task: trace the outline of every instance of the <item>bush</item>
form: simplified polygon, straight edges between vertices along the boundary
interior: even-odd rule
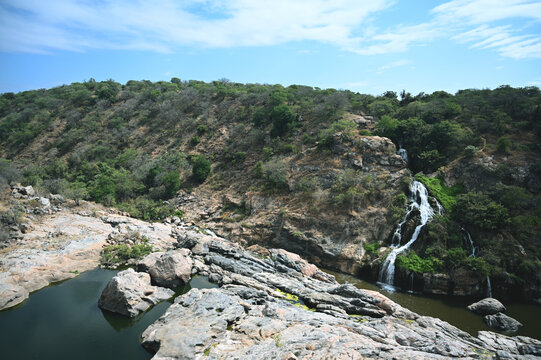
[[[148,240],[146,238],[142,238],[139,242],[131,246],[126,244],[111,245],[107,246],[102,249],[101,260],[101,264],[106,267],[110,267],[115,266],[120,264],[124,264],[133,259],[134,260],[141,258],[149,254],[153,251],[152,246],[148,244]]]
[[[263,172],[263,178],[266,180],[269,187],[278,189],[283,188],[287,188],[288,185],[287,180],[287,173],[286,164],[281,160],[273,160],[263,164],[262,168]]]
[[[503,136],[499,138],[497,142],[497,150],[498,152],[506,155],[509,154],[509,151],[511,147],[511,143],[510,139],[506,136]]]
[[[493,201],[486,195],[474,192],[460,195],[457,199],[455,208],[453,212],[453,216],[458,223],[476,227],[481,230],[490,231],[496,230],[508,223],[508,212],[506,208],[500,204]]]
[[[456,185],[452,187],[446,187],[442,179],[438,177],[432,178],[428,178],[422,174],[418,174],[414,177],[419,181],[422,182],[428,189],[431,195],[435,197],[447,211],[451,212],[455,206],[457,202],[457,196],[461,194],[464,191],[461,185]]]
[[[420,274],[427,273],[431,273],[442,270],[443,264],[441,260],[431,257],[424,259],[420,258],[415,252],[410,251],[407,256],[401,255],[397,256],[396,260],[397,264],[400,268]]]
[[[273,127],[271,130],[271,137],[277,137],[285,135],[292,128],[293,128],[296,117],[288,106],[284,104],[280,104],[282,105],[275,106],[272,111],[270,117],[273,123]]]
[[[207,178],[211,171],[211,164],[209,160],[203,155],[198,155],[194,160],[192,169],[192,173],[195,180],[200,183],[204,182],[206,178]]]

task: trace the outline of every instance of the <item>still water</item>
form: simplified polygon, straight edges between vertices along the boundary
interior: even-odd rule
[[[465,308],[469,305],[478,300],[472,298],[441,296],[433,296],[407,293],[403,292],[390,292],[383,289],[374,284],[346,274],[325,270],[327,272],[335,276],[337,281],[340,283],[348,282],[362,289],[376,290],[402,306],[421,315],[436,317],[441,319],[475,336],[479,330],[485,330],[496,331],[487,326],[483,321],[483,317],[475,314]],[[537,305],[517,303],[505,303],[507,310],[506,314],[518,320],[524,325],[515,335],[522,335],[536,338],[541,340],[541,306]]]
[[[46,288],[34,293],[22,304],[12,309],[0,311],[0,359],[38,359],[42,360],[53,359],[93,359],[150,359],[151,355],[140,345],[140,336],[145,329],[162,315],[171,303],[166,301],[159,304],[135,319],[131,319],[100,310],[97,305],[101,293],[108,282],[117,272],[112,270],[96,269],[84,273],[73,279]],[[202,288],[217,287],[204,277],[195,277],[183,288],[178,289],[178,293],[185,293],[192,288]]]

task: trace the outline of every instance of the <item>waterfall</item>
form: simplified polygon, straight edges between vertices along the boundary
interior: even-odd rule
[[[492,296],[492,290],[491,285],[490,278],[487,274],[487,287],[486,296],[491,298]]]
[[[461,230],[464,234],[465,236],[464,238],[468,240],[471,247],[472,253],[471,251],[470,257],[476,257],[477,250],[473,241],[471,235],[466,229],[462,227]]]
[[[420,182],[414,179],[410,186],[409,205],[404,219],[398,226],[393,236],[393,243],[391,246],[392,250],[387,257],[379,273],[379,281],[392,287],[394,281],[395,267],[395,261],[397,256],[407,250],[417,239],[424,225],[430,221],[434,215],[434,211],[428,200],[428,192],[425,186]],[[420,224],[417,225],[411,238],[406,244],[400,246],[402,227],[411,216],[411,213],[416,209],[420,211],[421,219]]]
[[[400,146],[399,151],[398,149],[397,154],[403,158],[407,165],[408,161],[408,155],[406,149],[405,149]]]

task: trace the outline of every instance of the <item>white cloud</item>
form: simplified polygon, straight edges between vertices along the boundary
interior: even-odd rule
[[[433,16],[429,21],[415,25],[405,26],[398,26],[394,29],[388,29],[381,32],[372,30],[373,35],[363,39],[362,46],[348,49],[363,55],[372,55],[403,52],[414,46],[425,45],[437,39],[444,38],[451,38],[462,43],[475,42],[471,47],[485,49],[495,49],[501,56],[515,58],[539,58],[541,38],[537,33],[532,34],[524,33],[523,28],[520,35],[510,24],[497,26],[489,26],[494,21],[509,21],[515,18],[531,19],[535,23],[541,22],[541,2],[526,0],[453,0],[433,8],[430,12]]]
[[[276,0],[272,1],[238,0],[42,0],[0,0],[0,51],[12,52],[52,53],[58,50],[83,51],[90,49],[128,49],[161,52],[172,52],[183,46],[222,48],[245,46],[266,46],[306,40],[329,44],[362,55],[374,55],[405,52],[415,46],[424,46],[438,39],[453,39],[474,48],[495,51],[504,57],[519,58],[541,58],[541,34],[522,20],[521,29],[515,29],[516,19],[528,20],[537,27],[541,19],[541,1],[523,0],[452,0],[433,8],[426,22],[377,29],[379,15],[384,16],[383,11],[394,4],[395,0]]]
[[[379,70],[382,71],[397,67],[399,67],[411,64],[412,62],[409,60],[405,60],[398,60],[383,66],[379,67]]]
[[[433,9],[432,13],[437,15],[440,21],[451,22],[459,21],[462,22],[467,22],[471,24],[481,24],[506,19],[519,17],[524,18],[531,18],[541,20],[541,3],[537,1],[525,0],[454,0],[438,6]]]
[[[208,47],[257,46],[272,45],[293,41],[310,40],[333,44],[340,47],[349,46],[357,41],[351,33],[369,16],[388,7],[392,2],[388,0],[359,1],[351,0],[277,0],[270,2],[243,0],[222,1],[218,0],[195,0],[180,2],[169,0],[136,1],[120,0],[105,0],[97,2],[60,0],[3,0],[0,4],[0,51],[43,52],[54,50],[69,50],[76,51],[91,48],[114,48],[151,50],[165,52],[180,46],[193,45]]]

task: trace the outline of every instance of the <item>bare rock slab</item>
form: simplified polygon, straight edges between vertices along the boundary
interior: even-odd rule
[[[506,311],[505,306],[501,302],[496,299],[492,298],[486,298],[479,301],[468,306],[467,309],[481,315],[492,315]]]
[[[103,291],[98,303],[99,308],[130,317],[134,317],[160,302],[169,299],[174,295],[174,291],[164,288],[151,285],[149,275],[145,273],[140,273],[136,272],[132,269],[128,269],[120,272],[112,278]]]
[[[146,271],[151,277],[154,284],[165,287],[176,287],[188,283],[191,277],[192,269],[194,263],[191,257],[191,251],[187,249],[177,249],[164,252],[150,254],[137,263],[138,270]]]

